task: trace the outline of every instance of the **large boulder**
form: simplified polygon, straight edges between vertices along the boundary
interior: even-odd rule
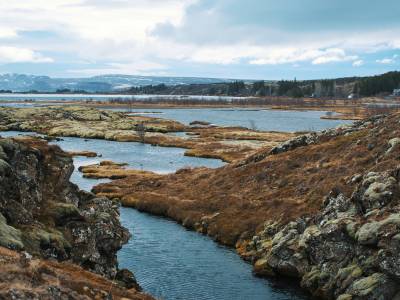
[[[71,157],[56,146],[50,146],[45,141],[32,138],[0,139],[0,204],[0,245],[13,249],[24,250],[36,256],[61,260],[70,260],[102,275],[112,278],[117,274],[117,258],[116,253],[129,238],[129,232],[120,225],[118,207],[111,200],[104,198],[96,198],[93,194],[80,191],[76,185],[72,184],[69,180],[74,168]],[[73,117],[77,118],[76,111],[71,111]]]

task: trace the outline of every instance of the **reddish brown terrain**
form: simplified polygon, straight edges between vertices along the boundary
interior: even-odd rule
[[[313,214],[319,210],[324,196],[332,189],[336,187],[350,193],[352,188],[346,185],[349,176],[367,169],[377,169],[390,158],[388,157],[377,165],[376,156],[387,149],[387,141],[397,133],[382,126],[380,135],[372,136],[369,128],[358,130],[350,134],[342,134],[338,131],[338,136],[321,135],[317,143],[305,147],[301,147],[275,155],[266,155],[270,150],[265,148],[246,160],[214,170],[204,168],[179,170],[176,174],[166,175],[141,176],[136,174],[125,179],[97,186],[94,192],[120,198],[123,204],[154,213],[168,216],[188,226],[204,231],[221,242],[233,246],[239,240],[250,237],[269,219],[278,219],[285,223],[304,214]],[[201,227],[202,219],[206,219],[207,228]],[[396,123],[394,115],[391,124]]]
[[[300,278],[304,287],[316,296],[328,299],[376,299],[377,295],[382,294],[381,299],[391,299],[399,291],[398,263],[400,259],[396,250],[400,244],[383,242],[390,236],[397,236],[400,231],[400,220],[396,213],[400,212],[399,174],[396,167],[399,163],[400,151],[400,114],[393,114],[386,117],[380,116],[357,122],[352,126],[297,137],[271,150],[267,148],[245,159],[215,170],[203,168],[193,169],[182,169],[171,175],[144,174],[136,173],[125,178],[97,186],[93,191],[99,195],[120,200],[122,204],[143,211],[172,218],[187,227],[209,235],[219,242],[236,247],[241,255],[255,264],[257,273],[264,276],[274,276],[278,274]],[[394,224],[389,229],[385,224]]]
[[[92,299],[108,299],[111,294],[113,299],[120,299],[149,300],[154,298],[138,292],[134,289],[126,289],[114,282],[96,274],[89,272],[74,264],[65,262],[61,263],[53,260],[47,260],[35,258],[30,258],[23,254],[10,250],[6,248],[0,247],[0,299],[77,299],[81,300]]]

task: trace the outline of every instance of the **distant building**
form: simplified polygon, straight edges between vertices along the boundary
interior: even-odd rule
[[[394,89],[393,92],[393,96],[400,97],[400,89]]]
[[[357,98],[357,95],[354,93],[352,93],[348,95],[348,99],[353,99]]]

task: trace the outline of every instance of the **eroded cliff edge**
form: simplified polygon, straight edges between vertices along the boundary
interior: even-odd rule
[[[101,198],[81,190],[75,185],[69,182],[73,169],[72,159],[58,147],[49,145],[45,141],[27,138],[0,139],[0,265],[1,272],[0,298],[11,299],[15,297],[22,299],[41,298],[60,299],[67,294],[72,299],[107,298],[110,293],[116,298],[123,297],[142,300],[148,296],[140,294],[133,276],[127,270],[118,270],[116,253],[129,238],[129,231],[120,225],[118,206],[106,198]]]

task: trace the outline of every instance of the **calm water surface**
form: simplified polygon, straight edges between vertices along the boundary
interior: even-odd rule
[[[327,113],[323,111],[292,111],[278,110],[258,109],[236,108],[214,108],[192,109],[160,109],[156,108],[144,109],[121,109],[109,108],[110,110],[130,112],[143,115],[176,120],[187,125],[191,122],[196,120],[205,121],[216,125],[225,126],[241,126],[260,130],[293,132],[298,131],[317,131],[335,127],[339,125],[351,123],[351,121],[341,120],[332,120],[320,119]],[[98,101],[107,100],[115,96],[105,95],[35,95],[15,94],[10,98],[11,95],[0,95],[0,106],[22,107],[39,106],[45,106],[48,104],[41,104],[40,101],[63,100],[85,100],[92,96]],[[37,101],[34,103],[17,103],[12,101],[30,99],[31,95]],[[119,97],[128,98],[133,96],[121,95],[114,95]],[[134,96],[145,99],[149,95]]]
[[[14,93],[10,94],[6,93],[0,93],[0,101],[8,102],[15,101],[36,101],[40,102],[47,101],[85,101],[89,100],[102,101],[107,101],[115,99],[122,100],[162,100],[166,99],[181,100],[192,100],[211,101],[220,100],[229,101],[235,99],[241,99],[252,98],[250,97],[217,96],[188,95],[136,95],[114,94],[56,94],[58,93],[50,94],[44,94],[36,93],[32,94],[26,93]]]
[[[129,168],[131,168],[151,171],[162,174],[174,172],[179,169],[185,167],[203,167],[216,168],[224,165],[225,163],[218,159],[209,159],[184,156],[185,149],[170,147],[159,147],[146,144],[131,142],[119,142],[94,139],[86,139],[70,137],[63,137],[62,141],[52,142],[50,143],[59,145],[64,151],[92,151],[103,157],[88,158],[84,157],[74,157],[75,170],[71,177],[71,181],[79,185],[81,189],[90,190],[95,185],[100,183],[99,180],[89,179],[83,178],[81,173],[77,171],[78,167],[85,165],[95,164],[105,160],[110,160],[121,163],[127,163]],[[32,132],[26,132],[24,133],[13,131],[7,132],[0,132],[0,136],[7,137],[21,135],[36,135]],[[106,182],[109,180],[105,179],[100,182]]]
[[[351,121],[337,120],[329,120],[319,118],[327,113],[320,111],[291,111],[258,109],[245,109],[241,108],[235,109],[163,109],[152,108],[154,109],[141,109],[123,110],[126,111],[131,111],[138,114],[142,114],[149,116],[176,120],[187,125],[191,122],[196,120],[205,121],[216,125],[225,126],[241,126],[249,128],[254,128],[259,130],[292,132],[299,131],[308,131],[312,130],[317,131],[335,127],[339,125],[352,123]]]
[[[251,272],[252,267],[243,261],[233,250],[220,246],[209,238],[194,232],[188,231],[173,221],[148,215],[129,208],[121,208],[121,218],[124,226],[131,229],[133,237],[118,254],[118,259],[121,267],[131,269],[143,288],[157,298],[161,299],[204,300],[214,299],[241,300],[261,300],[308,299],[293,286],[280,286],[269,281],[254,277]]]

